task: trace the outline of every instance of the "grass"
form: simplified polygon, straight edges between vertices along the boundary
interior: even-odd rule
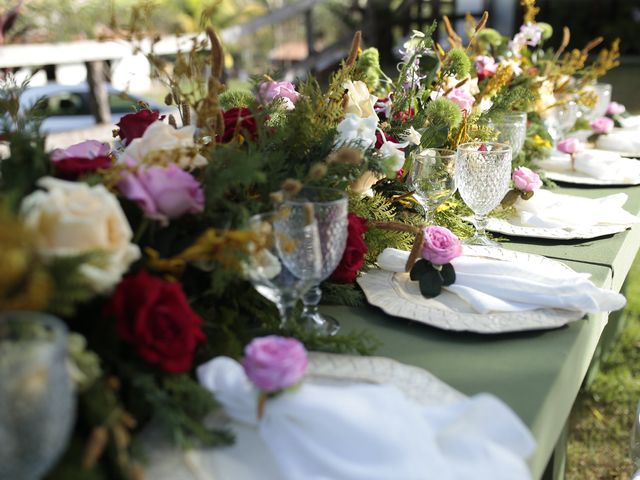
[[[635,469],[630,456],[630,438],[636,405],[640,399],[640,258],[637,258],[628,277],[626,295],[628,302],[625,312],[628,318],[626,327],[617,343],[590,387],[580,393],[571,415],[569,441],[567,455],[567,480],[604,480],[629,479]]]

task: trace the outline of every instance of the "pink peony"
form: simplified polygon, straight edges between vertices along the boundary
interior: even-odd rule
[[[496,73],[498,65],[495,61],[493,57],[482,55],[480,55],[475,58],[475,66],[479,82],[488,77],[492,76]]]
[[[422,246],[422,255],[425,260],[437,265],[443,265],[448,263],[455,258],[461,255],[462,248],[458,237],[446,228],[437,226],[431,226],[424,229],[424,238]]]
[[[558,151],[569,154],[577,153],[583,150],[584,146],[581,141],[577,138],[573,137],[569,137],[565,139],[560,141],[559,141],[556,147]]]
[[[445,96],[459,106],[461,110],[465,111],[467,114],[471,112],[475,99],[467,90],[462,87],[454,88]]]
[[[154,166],[147,168],[141,168],[137,172],[126,174],[118,184],[118,188],[123,195],[138,204],[148,217],[160,221],[163,226],[167,225],[170,219],[176,219],[188,213],[194,214],[202,212],[204,208],[204,194],[200,183],[189,173],[184,171],[174,164],[170,164],[166,167]]]
[[[288,388],[300,382],[306,370],[308,362],[307,353],[302,343],[295,339],[273,335],[254,339],[245,348],[245,356],[242,362],[243,367],[247,376],[257,388],[267,393],[271,393]]]
[[[607,108],[606,114],[609,115],[618,115],[623,113],[626,111],[626,107],[623,105],[617,102],[610,102]]]
[[[271,102],[277,99],[282,99],[286,108],[289,110],[295,109],[295,104],[301,95],[295,90],[295,86],[291,82],[285,81],[267,81],[260,84],[258,88],[258,97],[262,102],[267,103]]]
[[[520,190],[524,192],[532,192],[536,190],[542,186],[542,182],[538,174],[526,167],[519,167],[513,171],[512,178],[516,189]]]
[[[613,130],[614,126],[614,122],[612,119],[605,117],[600,117],[591,121],[590,125],[595,134],[608,134]]]

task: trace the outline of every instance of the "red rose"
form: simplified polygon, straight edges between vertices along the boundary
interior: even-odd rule
[[[348,235],[346,247],[339,265],[331,276],[331,280],[337,283],[353,283],[358,272],[364,264],[364,259],[367,252],[368,248],[363,239],[363,235],[368,231],[367,220],[350,213],[348,215]]]
[[[116,318],[116,332],[124,340],[134,346],[141,357],[150,363],[156,364],[167,373],[181,373],[191,369],[195,348],[207,339],[201,329],[202,320],[190,307],[186,297],[179,283],[165,281],[142,270],[135,274],[127,276],[120,282],[105,310],[105,314]]]
[[[225,129],[222,136],[218,136],[217,141],[220,143],[226,143],[230,141],[236,136],[240,134],[253,140],[257,135],[257,123],[250,109],[234,107],[224,112],[223,114],[225,125]]]
[[[381,132],[378,128],[376,131],[376,139],[375,148],[378,149],[385,143],[385,140],[389,142],[389,141],[393,143],[398,143],[398,140],[389,134],[383,131],[384,135],[384,140]]]
[[[124,115],[116,125],[119,127],[119,136],[126,146],[134,139],[142,137],[148,126],[158,120],[162,120],[164,116],[161,117],[159,112],[147,109],[143,109],[131,114]]]

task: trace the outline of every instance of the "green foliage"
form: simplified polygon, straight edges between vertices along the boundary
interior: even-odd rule
[[[323,293],[322,300],[323,304],[329,304],[344,305],[354,307],[364,306],[365,302],[365,298],[363,293],[355,283],[351,284],[339,284],[328,282],[322,283],[322,289]]]
[[[71,256],[56,256],[51,259],[48,266],[48,270],[54,282],[54,289],[49,304],[48,311],[57,315],[64,317],[72,317],[75,313],[78,306],[92,299],[97,294],[81,270],[82,265],[95,264],[99,264],[104,261],[104,254],[98,251]]]
[[[367,85],[371,91],[377,91],[380,84],[380,79],[382,72],[379,61],[379,53],[377,49],[373,47],[366,49],[360,54],[356,63],[356,73]]]
[[[247,108],[255,104],[255,97],[251,91],[242,89],[231,89],[219,94],[219,100],[220,104],[224,110],[236,107],[238,108],[247,107]]]
[[[425,106],[424,113],[427,124],[427,129],[422,133],[421,146],[425,148],[430,148],[441,147],[446,144],[450,131],[459,127],[462,121],[462,112],[459,106],[452,101],[444,97],[439,97]]]
[[[536,89],[535,91],[528,82],[521,85],[518,85],[511,88],[502,88],[492,99],[493,104],[487,113],[488,116],[492,116],[509,111],[531,111],[533,105],[537,99]]]
[[[542,40],[547,40],[552,37],[553,33],[553,27],[549,24],[545,22],[536,22],[536,26],[540,28],[542,31]]]
[[[205,416],[219,407],[212,394],[187,375],[174,375],[158,377],[148,374],[137,372],[130,380],[133,387],[154,413],[154,417],[173,435],[176,444],[184,448],[194,447],[193,439],[197,439],[203,445],[225,445],[233,442],[233,437],[230,431],[207,429],[202,422]]]
[[[469,75],[471,67],[470,60],[465,50],[461,48],[453,48],[447,53],[442,66],[442,73],[445,75],[450,75],[460,79],[464,78]]]
[[[478,32],[476,36],[477,41],[491,47],[496,47],[500,46],[503,41],[503,37],[497,30],[490,28],[485,28]]]

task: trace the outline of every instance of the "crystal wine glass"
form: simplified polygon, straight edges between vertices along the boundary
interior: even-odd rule
[[[458,146],[455,172],[456,184],[463,200],[474,211],[475,236],[464,243],[475,245],[500,246],[486,237],[485,230],[487,222],[487,214],[497,206],[507,193],[511,176],[511,148],[505,144],[490,142],[473,142],[464,144]]]
[[[517,157],[524,145],[526,136],[527,116],[527,112],[510,112],[504,114],[498,118],[489,122],[489,126],[498,133],[497,142],[506,144],[511,146],[513,158]]]
[[[35,480],[43,477],[66,447],[74,417],[75,399],[67,367],[67,333],[65,325],[56,318],[35,312],[10,312],[0,316],[0,478],[7,479]]]
[[[441,149],[427,149],[413,155],[411,168],[407,180],[410,187],[415,191],[414,195],[425,210],[425,224],[430,225],[435,224],[435,212],[437,207],[454,194],[455,190],[455,162],[456,154],[453,150]]]
[[[612,87],[610,84],[596,83],[587,89],[597,94],[597,99],[596,104],[592,107],[584,106],[580,106],[580,110],[581,116],[590,121],[605,115],[612,96]]]
[[[277,211],[253,216],[249,220],[249,228],[256,233],[257,237],[254,251],[249,261],[245,266],[246,274],[256,290],[263,296],[275,304],[278,310],[281,321],[280,328],[291,327],[293,320],[293,313],[296,303],[313,284],[320,268],[320,254],[318,230],[315,223],[300,226],[301,231],[293,235],[298,239],[304,239],[297,245],[293,239],[279,237],[274,224],[278,217]],[[284,264],[280,251],[288,251],[291,256],[299,249],[301,253],[297,256],[300,268],[296,269],[300,275],[296,276]]]
[[[574,126],[578,117],[578,106],[576,102],[572,100],[570,100],[565,103],[557,106],[551,109],[549,117],[545,121],[545,125],[547,128],[555,143],[566,136]]]
[[[320,267],[317,271],[308,273],[316,269],[307,261],[298,262],[298,255],[281,251],[284,264],[295,276],[315,275],[314,285],[303,295],[304,309],[301,317],[305,328],[326,335],[334,335],[339,329],[339,324],[334,318],[320,314],[318,308],[322,293],[319,284],[331,275],[340,262],[346,245],[347,231],[348,196],[343,192],[335,189],[307,187],[294,194],[289,194],[280,208],[284,213],[281,219],[276,221],[276,230],[285,236],[299,242],[298,237],[301,225],[307,225],[310,219],[315,218],[319,234],[320,256]],[[302,239],[309,249],[310,241]]]

